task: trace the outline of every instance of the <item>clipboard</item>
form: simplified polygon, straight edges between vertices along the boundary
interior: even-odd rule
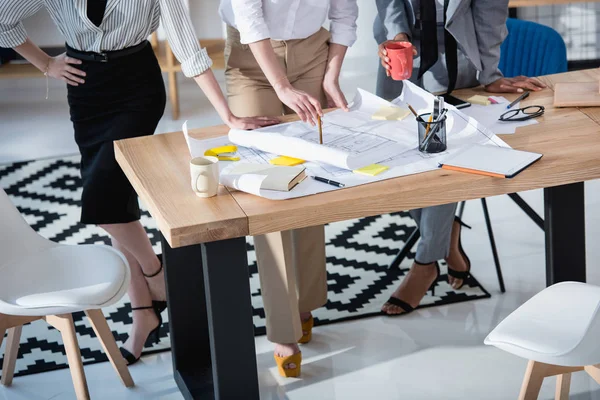
[[[439,165],[442,169],[475,174],[500,178],[512,178],[537,161],[542,158],[542,154],[523,151],[503,147],[486,145],[473,144],[448,157]]]

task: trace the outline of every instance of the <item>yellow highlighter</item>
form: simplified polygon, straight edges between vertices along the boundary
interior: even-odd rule
[[[238,150],[237,146],[233,145],[226,145],[224,146],[217,147],[205,151],[204,156],[210,156],[217,157],[221,161],[239,161],[240,157],[233,156]]]

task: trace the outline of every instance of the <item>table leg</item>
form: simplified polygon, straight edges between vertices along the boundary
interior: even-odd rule
[[[245,237],[173,249],[168,244],[163,238],[163,253],[166,275],[174,377],[185,399],[230,399],[234,398],[259,399],[259,393],[248,269]]]
[[[573,281],[586,282],[585,217],[584,183],[581,182],[544,189],[545,217],[544,221],[546,242],[546,278],[547,286],[564,281]]]

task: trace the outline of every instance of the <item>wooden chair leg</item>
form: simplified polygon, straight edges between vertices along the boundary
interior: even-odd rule
[[[64,315],[49,316],[45,317],[47,322],[61,332],[71,374],[77,398],[77,400],[89,400],[90,396],[84,371],[72,316],[71,314],[62,314]]]
[[[534,361],[529,361],[523,382],[521,390],[519,397],[519,400],[537,400],[543,381],[546,375],[547,369],[547,365],[545,364],[538,363]]]
[[[9,329],[8,334],[6,350],[4,356],[4,360],[2,370],[2,376],[0,380],[0,383],[5,386],[10,386],[12,383],[19,347],[21,334],[22,330],[22,326],[17,326]]]
[[[555,400],[568,400],[569,396],[571,380],[571,373],[562,374],[557,376]]]
[[[600,383],[600,364],[595,364],[597,365],[593,365],[585,366],[584,369],[599,385]]]
[[[121,379],[124,385],[129,388],[135,386],[126,363],[119,350],[111,331],[101,310],[96,309],[94,310],[87,310],[86,313],[97,336],[101,344],[111,363]]]
[[[168,75],[169,97],[172,109],[172,116],[173,120],[178,120],[180,116],[180,106],[178,90],[177,76],[176,72],[169,72]]]

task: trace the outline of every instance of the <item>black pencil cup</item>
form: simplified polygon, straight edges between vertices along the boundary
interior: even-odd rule
[[[418,126],[418,146],[420,152],[427,153],[439,153],[445,151],[447,148],[446,123],[447,116],[446,115],[440,120],[436,122],[435,121],[429,122],[430,113],[419,115]]]

